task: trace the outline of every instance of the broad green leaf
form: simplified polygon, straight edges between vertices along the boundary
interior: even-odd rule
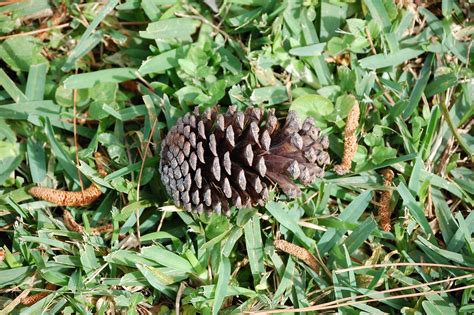
[[[42,47],[41,43],[38,39],[31,36],[23,36],[21,37],[11,37],[4,41],[0,46],[0,58],[14,70],[17,71],[28,71],[32,65],[47,63],[47,59],[41,55],[41,51]]]
[[[270,87],[265,87],[254,89],[251,96],[250,95],[250,99],[254,104],[258,104],[267,103],[270,105],[279,104],[289,99],[288,98],[286,88],[283,86],[268,86]]]
[[[320,95],[312,94],[303,95],[295,99],[290,106],[289,110],[296,111],[299,117],[303,119],[307,117],[312,117],[317,119],[322,116],[327,116],[331,114],[334,110],[334,106],[332,102],[326,98]]]
[[[142,63],[138,71],[142,76],[151,73],[162,73],[167,70],[174,68],[178,66],[178,60],[184,57],[186,53],[189,48],[189,45],[185,45],[178,48],[169,50],[161,53],[146,60]]]

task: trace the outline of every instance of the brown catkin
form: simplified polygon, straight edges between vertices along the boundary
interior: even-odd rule
[[[50,294],[52,292],[41,292],[36,294],[28,296],[22,299],[20,303],[24,305],[28,306],[32,305],[36,303]],[[45,288],[45,290],[47,290],[51,291],[56,289],[56,285],[48,283]]]
[[[91,204],[101,196],[102,192],[95,184],[91,184],[90,186],[83,191],[77,192],[63,191],[50,188],[39,187],[35,187],[31,188],[28,192],[33,196],[39,199],[47,201],[55,204],[59,206],[86,206]]]
[[[339,175],[343,175],[350,171],[352,161],[357,151],[358,144],[357,141],[357,137],[355,136],[355,132],[359,125],[360,110],[357,100],[353,106],[349,114],[346,122],[346,126],[344,132],[344,149],[343,156],[341,164],[335,166],[334,168],[335,172]]]
[[[105,170],[105,166],[107,163],[106,158],[103,154],[99,152],[95,152],[94,154],[97,171],[102,177],[104,177],[108,175],[107,171]]]
[[[84,231],[84,227],[75,221],[75,220],[69,211],[65,210],[64,211],[63,216],[63,220],[65,225],[69,230],[74,231],[79,233],[83,233]],[[98,235],[110,232],[114,231],[113,230],[113,225],[111,224],[107,224],[105,225],[93,228],[90,229],[92,235]]]
[[[98,186],[93,182],[90,186],[82,191],[75,192],[65,191],[50,188],[40,187],[34,187],[29,190],[29,194],[39,199],[47,201],[60,206],[88,206],[98,199],[102,194],[102,192]],[[107,175],[107,173],[104,168],[105,158],[100,152],[95,152],[97,172],[103,177]]]
[[[306,249],[284,240],[275,240],[274,245],[277,249],[287,253],[303,261],[311,268],[318,273],[320,268],[315,257]]]
[[[69,230],[81,233],[85,230],[84,229],[81,225],[77,223],[71,214],[68,210],[64,210],[63,215],[63,220],[65,225]]]
[[[381,172],[384,179],[384,186],[388,189],[382,191],[380,199],[378,204],[379,210],[380,224],[383,230],[387,232],[391,231],[391,218],[390,203],[392,196],[392,190],[390,189],[394,176],[393,170],[387,168]]]
[[[110,232],[114,231],[113,230],[113,225],[111,224],[107,224],[105,225],[93,228],[91,228],[91,233],[94,235],[98,235]]]

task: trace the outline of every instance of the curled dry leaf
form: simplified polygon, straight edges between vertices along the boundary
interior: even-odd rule
[[[22,299],[20,303],[24,305],[28,306],[32,305],[36,303],[50,294],[51,292],[44,291],[46,292],[42,292],[32,295],[28,296]],[[45,288],[45,290],[47,290],[51,291],[56,289],[56,285],[49,283],[48,283]]]
[[[379,206],[379,210],[380,224],[384,231],[389,232],[391,229],[391,218],[390,203],[393,193],[390,187],[394,178],[394,174],[392,170],[387,168],[382,171],[382,175],[384,178],[384,185],[387,189],[382,192],[378,205]]]
[[[74,231],[79,233],[83,233],[84,231],[84,227],[75,221],[75,220],[71,214],[68,210],[64,210],[63,216],[63,220],[65,225],[69,230]],[[105,225],[93,228],[90,229],[92,235],[99,235],[105,233],[112,232],[113,230],[113,225],[111,224],[107,224]]]
[[[303,261],[316,272],[319,272],[320,268],[315,257],[308,250],[304,248],[291,243],[284,240],[275,240],[274,245],[277,249],[287,253]]]
[[[59,206],[86,206],[91,204],[101,196],[102,192],[96,184],[92,183],[90,186],[82,191],[76,192],[64,191],[50,188],[38,187],[34,187],[29,190],[29,194],[39,199],[53,203]],[[97,170],[102,177],[108,175],[104,168],[105,161],[105,157],[97,151],[95,154]]]
[[[335,166],[334,168],[335,172],[339,175],[343,175],[350,171],[351,167],[351,164],[357,150],[358,145],[356,135],[355,137],[355,132],[359,125],[359,121],[360,111],[359,106],[357,100],[351,110],[348,116],[344,133],[344,149],[343,156],[341,164]]]

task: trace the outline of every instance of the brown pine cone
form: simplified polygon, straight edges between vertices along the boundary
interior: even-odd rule
[[[182,206],[185,210],[198,212],[209,211],[229,213],[230,207],[234,205],[238,208],[246,207],[258,204],[262,205],[267,200],[269,186],[276,184],[291,198],[297,197],[302,192],[293,181],[298,179],[304,186],[312,183],[316,178],[324,176],[324,167],[329,161],[327,150],[329,143],[327,136],[321,135],[319,129],[315,127],[312,118],[307,118],[302,125],[294,112],[290,111],[283,127],[279,124],[273,110],[269,110],[266,115],[259,108],[249,108],[244,112],[238,112],[233,105],[222,115],[217,107],[206,109],[202,115],[197,107],[192,114],[188,113],[173,126],[162,143],[160,170],[163,183],[177,206]]]

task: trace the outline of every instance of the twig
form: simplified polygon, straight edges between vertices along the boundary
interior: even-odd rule
[[[305,312],[338,308],[344,306],[349,306],[374,302],[405,298],[414,297],[425,296],[429,294],[437,294],[446,293],[464,290],[471,288],[474,288],[474,284],[445,290],[434,290],[422,292],[377,298],[369,299],[365,300],[351,301],[370,296],[370,295],[383,294],[408,289],[413,286],[398,288],[365,294],[341,299],[326,303],[308,307],[287,309],[270,310],[266,310],[254,312],[249,312],[249,314],[261,314],[263,313],[268,314],[292,312]],[[443,282],[453,281],[457,278],[447,279],[419,285],[415,285],[420,287]],[[460,277],[465,278],[473,277],[474,273]],[[340,303],[344,301],[349,301],[351,302]]]
[[[470,271],[474,271],[474,267],[469,267],[453,265],[446,264],[430,263],[417,262],[415,263],[404,262],[400,263],[392,263],[376,264],[360,266],[341,269],[336,270],[335,273],[342,273],[350,271],[355,271],[359,270],[379,268],[394,267],[402,267],[406,266],[413,267],[434,267],[445,268],[465,270]]]
[[[79,150],[77,132],[77,89],[74,89],[73,92],[73,136],[74,140],[75,150],[76,168],[81,188],[82,193],[84,193],[84,186],[82,178],[82,175],[79,168]],[[76,69],[75,73],[77,74],[78,73],[77,68]]]
[[[0,40],[4,40],[10,38],[24,36],[32,35],[41,33],[56,29],[61,29],[69,26],[71,24],[67,23],[65,23],[59,25],[45,28],[32,31],[28,32],[14,34],[10,35],[2,36],[1,35]]]
[[[440,102],[440,106],[445,119],[451,132],[465,152],[470,156],[472,162],[473,160],[474,162],[474,154],[471,153],[470,150],[469,146],[466,144],[464,140],[460,135],[450,116],[448,106],[446,103],[450,100],[453,90],[453,88],[449,88],[446,93],[446,98],[444,102],[442,101]]]
[[[184,281],[183,280],[180,284],[176,297],[175,303],[176,315],[179,315],[180,313],[180,305],[181,299],[183,295],[184,291],[186,287],[186,285]]]
[[[145,151],[143,156],[141,165],[138,178],[137,189],[136,200],[139,201],[140,199],[140,185],[144,168],[145,163],[148,152],[152,137],[154,133],[158,119],[157,116],[154,121],[147,140],[145,148]],[[141,244],[140,239],[140,238],[141,237],[140,232],[139,209],[137,207],[136,214],[136,220],[137,236],[139,244]]]

